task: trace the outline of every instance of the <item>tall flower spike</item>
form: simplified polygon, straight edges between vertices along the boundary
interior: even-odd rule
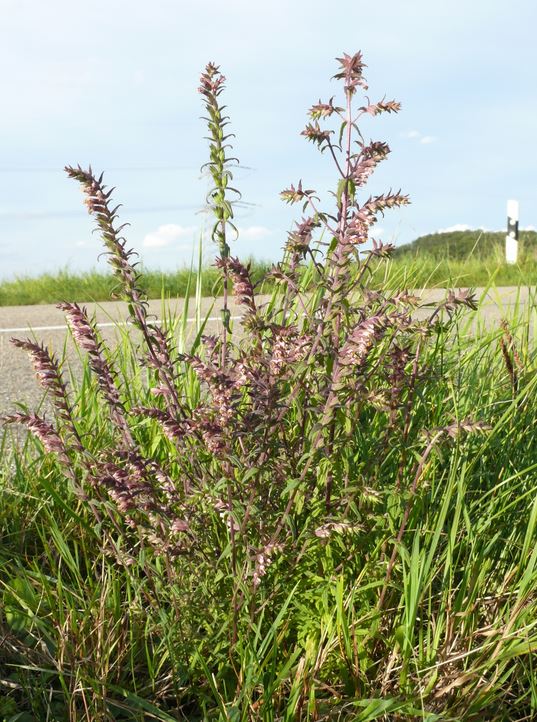
[[[285,247],[292,255],[297,254],[303,258],[311,246],[314,230],[320,226],[318,219],[314,217],[307,218],[303,218],[301,222],[296,222],[296,228],[288,233],[288,239]]]
[[[290,188],[281,191],[280,196],[285,202],[291,204],[299,202],[314,196],[315,191],[311,189],[304,190],[302,187],[302,181],[300,180],[296,188],[292,183]]]
[[[365,106],[359,109],[363,112],[374,116],[378,115],[382,113],[395,113],[399,112],[401,108],[401,104],[395,100],[389,101],[384,100]]]
[[[80,166],[74,167],[66,166],[65,170],[68,176],[79,182],[86,197],[85,202],[89,213],[94,217],[101,232],[102,239],[108,251],[108,261],[112,267],[116,276],[122,285],[124,297],[131,307],[130,311],[134,321],[140,323],[141,316],[145,319],[146,314],[145,303],[145,296],[139,284],[139,275],[135,268],[136,264],[131,262],[132,257],[136,255],[134,251],[126,248],[126,239],[120,235],[124,226],[115,227],[119,206],[111,208],[111,196],[113,189],[108,190],[103,183],[103,173],[98,179],[94,176],[90,166],[86,172]]]
[[[4,417],[1,420],[6,424],[21,424],[27,427],[30,432],[41,442],[45,450],[49,453],[55,453],[66,469],[70,468],[70,462],[65,445],[54,427],[43,418],[34,413],[30,414],[26,414],[20,412]]]
[[[225,133],[225,128],[228,124],[229,116],[223,114],[225,106],[220,104],[219,97],[225,87],[225,77],[214,63],[209,63],[200,79],[199,92],[205,97],[205,107],[208,115],[207,120],[209,133],[210,161],[203,167],[208,167],[214,184],[207,196],[210,207],[216,219],[212,232],[212,237],[218,246],[221,258],[227,258],[230,251],[226,232],[228,224],[237,234],[237,230],[233,224],[233,202],[229,197],[230,193],[234,195],[234,200],[240,199],[240,194],[238,190],[229,186],[229,181],[234,177],[228,166],[233,163],[238,163],[238,159],[226,155],[227,150],[231,147],[227,141],[234,135]]]
[[[355,160],[350,163],[351,177],[356,186],[360,187],[365,185],[367,181],[376,168],[378,164],[384,160],[390,152],[390,148],[386,143],[380,142],[373,142],[367,146],[362,146],[362,150]]]
[[[328,142],[330,138],[330,136],[335,131],[321,129],[318,122],[314,121],[313,123],[309,122],[301,134],[313,143],[317,144],[319,148],[323,149],[324,144]]]
[[[344,80],[344,87],[346,94],[351,96],[355,93],[358,85],[366,91],[368,87],[363,76],[363,69],[367,66],[363,63],[361,51],[351,56],[344,52],[343,57],[337,59],[340,64],[340,71],[334,75],[334,79],[340,79]]]
[[[345,109],[333,105],[333,96],[328,103],[322,103],[321,100],[310,108],[309,114],[312,119],[317,120],[330,117],[334,113],[341,113]]]
[[[136,263],[131,263],[131,258],[136,255],[134,251],[126,248],[126,239],[120,235],[124,226],[115,227],[119,205],[111,209],[110,204],[112,189],[106,191],[106,186],[102,183],[103,175],[96,179],[90,167],[86,172],[80,166],[74,167],[66,166],[67,175],[79,182],[86,197],[85,201],[89,211],[96,219],[104,243],[108,250],[108,260],[123,288],[122,296],[128,305],[130,317],[134,325],[141,331],[148,350],[152,366],[156,369],[160,380],[168,395],[172,399],[175,409],[179,411],[180,405],[174,382],[167,370],[168,366],[162,363],[158,358],[164,353],[169,359],[170,353],[168,339],[156,325],[150,323],[148,319],[146,295],[139,284],[140,274],[135,270]]]
[[[230,275],[233,283],[235,295],[239,298],[239,303],[247,308],[249,316],[252,317],[256,315],[257,309],[255,298],[255,292],[250,273],[250,263],[246,266],[241,263],[238,258],[230,257],[228,262]]]
[[[74,338],[79,347],[87,352],[90,366],[95,375],[100,389],[108,404],[112,419],[120,429],[127,445],[131,445],[133,441],[130,430],[125,418],[124,410],[115,381],[114,373],[102,353],[102,343],[93,324],[89,320],[86,308],[81,308],[77,303],[61,303],[56,306],[65,313],[70,328]]]
[[[220,104],[219,97],[224,88],[225,78],[214,63],[209,63],[201,76],[199,91],[204,97],[209,135],[210,161],[201,168],[208,167],[214,184],[207,196],[208,204],[215,218],[215,222],[212,229],[212,239],[218,246],[220,258],[225,262],[229,257],[230,249],[227,238],[228,225],[238,237],[238,231],[233,222],[233,202],[241,198],[239,191],[228,184],[233,177],[230,167],[231,164],[238,164],[238,159],[226,154],[231,145],[227,142],[233,134],[226,134],[225,130],[230,117],[223,114],[225,106]],[[225,365],[227,357],[227,335],[230,331],[230,313],[228,307],[228,265],[224,263],[221,267],[223,275],[223,306],[221,310],[223,327],[222,334],[222,365]]]
[[[45,347],[28,339],[24,341],[19,339],[12,338],[11,343],[17,347],[27,351],[31,358],[35,373],[39,382],[44,389],[51,394],[54,405],[60,418],[65,422],[75,441],[77,448],[82,449],[80,439],[73,420],[71,408],[66,387],[62,377],[58,361],[54,355]]]

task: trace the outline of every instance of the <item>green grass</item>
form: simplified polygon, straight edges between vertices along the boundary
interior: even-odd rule
[[[388,278],[388,274],[394,274],[396,278],[407,279],[403,282],[415,288],[478,287],[485,287],[492,284],[498,287],[507,286],[537,286],[537,261],[528,261],[513,265],[509,265],[491,258],[485,259],[470,258],[466,260],[437,260],[431,256],[425,254],[417,257],[405,256],[396,256],[385,270],[384,278]]]
[[[104,528],[67,485],[60,465],[30,439],[19,450],[4,437],[0,482],[0,636],[0,720],[8,722],[141,720],[281,720],[404,721],[529,720],[537,718],[537,453],[536,426],[537,356],[532,335],[537,319],[535,304],[522,311],[515,309],[509,320],[522,365],[515,390],[499,347],[500,330],[488,330],[474,317],[460,322],[455,331],[429,351],[429,367],[442,369],[443,377],[424,386],[414,417],[430,416],[439,427],[455,418],[483,418],[492,426],[488,434],[457,441],[429,459],[397,553],[387,609],[378,609],[378,595],[385,581],[386,562],[408,501],[387,483],[371,491],[368,514],[377,520],[366,538],[362,528],[313,540],[305,529],[290,529],[301,555],[271,566],[264,581],[259,615],[241,617],[236,642],[232,646],[224,537],[218,567],[170,569],[142,546],[129,564],[122,563],[120,542],[117,559],[102,550]],[[75,387],[82,429],[103,441],[108,421],[88,373]],[[384,427],[372,418],[366,432],[358,427],[352,439],[363,474],[383,442]],[[146,382],[126,332],[115,357],[134,399]],[[179,334],[179,350],[190,347],[184,332],[184,318],[173,321]],[[153,427],[146,427],[148,449],[164,445]],[[379,462],[386,479],[394,478],[390,453]],[[187,377],[182,384],[186,398],[197,392]],[[219,524],[217,512],[207,518],[208,527]]]
[[[465,260],[437,259],[434,253],[421,252],[417,257],[411,254],[397,254],[381,278],[374,281],[377,286],[386,281],[389,274],[417,288],[457,286],[482,287],[492,283],[497,286],[537,286],[537,260],[523,259],[516,265],[508,265],[501,260],[501,255],[482,258],[471,256]],[[117,283],[111,274],[94,271],[77,274],[64,269],[56,274],[46,274],[36,277],[20,277],[14,280],[0,282],[0,306],[43,304],[57,303],[67,299],[78,302],[105,301],[112,299],[117,288]],[[172,272],[144,271],[144,283],[150,298],[183,297],[189,288],[192,295],[194,287],[190,269],[183,268]],[[203,296],[219,295],[222,289],[216,268],[209,266],[202,271],[201,290]],[[260,282],[272,266],[267,262],[252,260],[253,278]],[[266,281],[263,285],[264,292],[270,290],[270,284]]]
[[[105,273],[94,270],[83,273],[75,273],[65,269],[57,273],[40,275],[36,277],[26,276],[0,282],[0,306],[43,304],[51,304],[67,300],[79,302],[106,301],[112,299],[117,289],[117,280],[109,273]],[[189,287],[194,294],[194,287],[190,285],[191,269],[184,267],[171,272],[164,272],[147,270],[143,271],[145,287],[150,298],[161,298],[164,291],[168,297],[183,297]],[[201,283],[202,295],[209,296],[221,294],[221,282],[216,268],[209,266],[203,269]],[[253,261],[252,266],[254,278],[261,279],[270,268],[270,264],[262,261]]]

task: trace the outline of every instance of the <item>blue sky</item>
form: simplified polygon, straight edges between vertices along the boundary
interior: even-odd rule
[[[424,233],[458,226],[504,228],[507,198],[519,198],[521,227],[537,226],[537,43],[537,4],[532,0],[405,0],[321,2],[317,0],[236,0],[195,2],[148,0],[0,0],[0,92],[0,278],[60,269],[95,268],[101,247],[76,184],[63,176],[64,164],[90,164],[117,188],[114,199],[124,204],[120,218],[131,223],[126,236],[149,268],[171,268],[189,262],[207,217],[200,213],[208,183],[198,172],[207,155],[198,82],[200,72],[208,61],[218,62],[227,78],[226,99],[242,167],[235,175],[246,205],[235,213],[242,235],[233,252],[276,260],[298,210],[282,204],[278,192],[299,179],[322,194],[334,187],[335,175],[330,161],[300,136],[310,104],[337,93],[335,56],[363,50],[372,102],[386,96],[402,102],[401,114],[368,120],[364,128],[365,136],[389,142],[393,152],[374,177],[370,190],[401,189],[411,196],[412,206],[389,214],[379,223],[384,239],[403,244]]]

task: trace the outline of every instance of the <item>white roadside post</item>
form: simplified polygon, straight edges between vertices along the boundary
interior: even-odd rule
[[[518,232],[519,210],[519,203],[515,200],[508,200],[507,205],[507,233],[505,243],[506,262],[509,264],[517,264],[518,248]]]

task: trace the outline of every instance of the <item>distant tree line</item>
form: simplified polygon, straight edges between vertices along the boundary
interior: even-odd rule
[[[421,256],[426,255],[439,261],[448,260],[460,261],[468,258],[481,259],[492,259],[503,260],[505,253],[505,233],[501,231],[495,232],[479,230],[457,231],[424,235],[412,242],[398,247],[395,252],[395,256],[399,258],[417,255]],[[519,258],[536,260],[537,256],[537,231],[521,231],[520,236]]]

